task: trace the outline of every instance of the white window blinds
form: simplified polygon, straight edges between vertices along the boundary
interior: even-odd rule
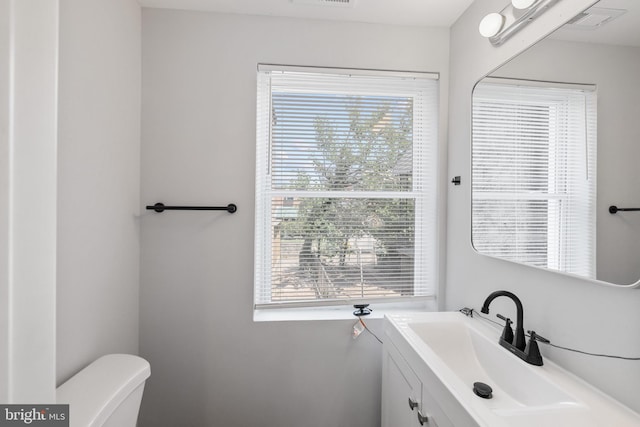
[[[436,281],[436,220],[437,80],[432,76],[347,70],[285,69],[267,66],[258,71],[255,260],[255,303],[257,307],[288,305],[350,304],[379,298],[388,300],[433,295]]]
[[[482,83],[475,88],[473,99],[473,194],[472,227],[474,247],[481,253],[541,267],[549,268],[588,277],[595,277],[596,121],[596,93],[594,87],[552,87],[540,85],[530,86],[518,82],[508,83]]]

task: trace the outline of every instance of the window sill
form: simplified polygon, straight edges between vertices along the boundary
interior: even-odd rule
[[[325,307],[290,308],[258,309],[254,310],[253,318],[254,322],[295,321],[341,320],[348,320],[357,318],[353,313],[355,309],[349,305]],[[437,311],[437,303],[434,299],[416,302],[394,303],[372,303],[369,308],[373,311],[363,319],[379,319],[383,318],[385,314],[400,314],[412,311]]]

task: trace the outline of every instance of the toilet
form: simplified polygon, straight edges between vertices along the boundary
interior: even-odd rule
[[[109,354],[96,360],[56,389],[57,404],[70,404],[69,413],[70,427],[135,427],[136,425],[145,382],[150,375],[150,364],[145,360],[137,356],[125,354]]]

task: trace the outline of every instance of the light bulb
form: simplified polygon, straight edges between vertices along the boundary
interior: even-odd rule
[[[521,10],[530,8],[533,4],[537,2],[537,0],[512,0],[511,2],[513,7],[516,9],[520,9]]]
[[[484,17],[481,21],[479,25],[479,31],[482,36],[488,38],[492,37],[498,34],[503,27],[505,18],[502,14],[498,13],[490,13]]]

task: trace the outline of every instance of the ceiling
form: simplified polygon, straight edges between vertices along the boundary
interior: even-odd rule
[[[596,8],[601,8],[625,11],[622,15],[595,29],[591,30],[583,30],[564,27],[554,33],[551,38],[561,40],[627,46],[640,47],[640,1],[636,0],[601,0],[593,6]]]
[[[241,14],[317,19],[388,24],[424,26],[450,27],[474,0],[355,0],[353,6],[339,6],[328,4],[309,4],[311,0],[138,0],[143,7],[163,8]]]

